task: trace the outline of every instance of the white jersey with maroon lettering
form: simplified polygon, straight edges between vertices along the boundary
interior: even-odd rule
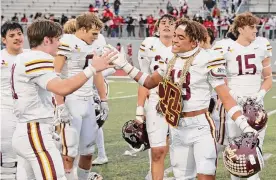
[[[272,48],[266,38],[257,37],[256,40],[247,46],[243,46],[235,41],[231,40],[219,42],[216,43],[213,48],[218,51],[222,52],[223,55],[226,61],[227,75],[228,84],[229,88],[233,90],[237,95],[242,96],[250,96],[256,94],[260,90],[262,79],[261,81],[263,67],[262,62],[266,57],[271,57],[272,53],[271,52]]]
[[[11,78],[10,80],[11,74],[11,69],[15,60],[17,56],[18,55],[12,55],[8,53],[6,49],[2,49],[4,50],[1,50],[1,108],[4,109],[13,109],[13,101],[11,87],[11,82],[10,84]],[[28,51],[27,49],[25,50],[22,51],[24,52]]]
[[[19,121],[20,122],[41,121],[49,123],[52,123],[53,118],[54,114],[54,108],[52,102],[52,95],[46,88],[48,82],[53,79],[57,77],[54,71],[53,61],[54,57],[46,53],[39,51],[30,50],[30,51],[19,54],[16,59],[12,68],[11,85],[14,101],[14,112]]]
[[[60,39],[61,45],[57,54],[61,55],[66,57],[66,60],[61,72],[61,77],[64,78],[68,78],[73,76],[83,71],[84,68],[88,66],[89,62],[89,58],[90,60],[93,56],[92,55],[92,50],[90,46],[82,40],[72,34],[64,34],[62,38]],[[83,86],[76,91],[71,94],[73,94],[77,96],[85,97],[86,96],[92,96],[93,94],[93,78],[90,78]]]
[[[172,59],[174,55],[171,51],[172,50],[172,46],[167,47],[161,42],[159,38],[155,37],[148,37],[141,43],[140,48],[138,52],[138,59],[141,71],[148,74],[151,74],[159,68],[164,68],[165,65],[166,67],[167,62]],[[157,88],[155,88],[150,90],[150,94],[156,96],[154,97],[158,98],[157,92]]]
[[[200,110],[209,107],[212,89],[213,88],[224,83],[223,78],[219,77],[218,79],[212,77],[216,77],[216,74],[214,74],[213,70],[221,67],[225,62],[222,56],[218,53],[212,50],[207,50],[201,49],[198,55],[197,55],[192,63],[186,76],[186,83],[183,84],[182,88],[183,108],[183,112],[187,112]],[[187,58],[181,56],[179,53],[177,59],[171,74],[173,82],[179,82],[182,73],[183,67]],[[198,48],[195,48],[191,53],[195,53]]]

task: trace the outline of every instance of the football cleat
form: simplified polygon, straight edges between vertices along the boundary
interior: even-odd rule
[[[240,136],[232,139],[229,144],[225,149],[223,152],[223,161],[226,168],[231,174],[237,177],[243,178],[247,178],[252,176],[262,170],[264,166],[264,161],[262,155],[262,153],[259,147],[259,141],[257,137],[258,136],[253,133],[244,133]]]
[[[108,159],[105,155],[105,157],[98,157],[94,160],[93,160],[92,164],[95,165],[100,165],[108,163]]]
[[[130,146],[132,149],[138,152],[141,151],[143,151],[150,148],[150,146],[148,136],[146,129],[146,125],[145,120],[142,124],[140,121],[134,120],[130,120],[125,123],[122,128],[122,135],[125,140]]]
[[[262,130],[266,125],[268,120],[268,116],[262,105],[258,103],[253,99],[249,97],[243,105],[243,115],[247,117],[248,119],[248,124],[254,129],[258,131]]]

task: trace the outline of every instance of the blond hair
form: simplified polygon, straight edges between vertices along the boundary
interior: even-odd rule
[[[101,20],[100,20],[98,16],[97,16],[93,13],[85,13],[81,15],[76,18],[76,30],[78,30],[82,28],[86,28],[84,29],[89,30],[93,28],[94,29],[101,30],[103,28],[103,24]]]
[[[64,33],[69,34],[74,34],[76,31],[76,19],[71,19],[67,21],[64,25],[63,29]]]

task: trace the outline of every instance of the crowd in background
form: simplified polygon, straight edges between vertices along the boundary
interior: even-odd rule
[[[125,37],[142,38],[152,36],[154,33],[154,25],[157,19],[166,13],[168,13],[178,18],[184,17],[195,20],[201,23],[206,27],[208,27],[214,30],[216,37],[221,38],[225,37],[226,33],[228,30],[235,17],[235,13],[242,2],[242,0],[231,0],[229,4],[229,0],[203,0],[203,5],[200,11],[192,16],[188,16],[189,6],[188,0],[179,0],[178,6],[173,6],[170,0],[167,0],[166,9],[159,9],[158,13],[157,15],[149,14],[150,15],[140,14],[138,17],[130,15],[124,17],[120,15],[120,7],[123,2],[120,0],[115,0],[111,3],[107,0],[96,0],[88,6],[88,12],[97,13],[101,18],[105,25],[103,32],[107,37]],[[267,15],[260,17],[261,21],[259,27],[259,35],[270,39],[274,39],[276,35],[276,17]],[[75,16],[68,17],[63,14],[60,18],[56,18],[54,14],[43,14],[41,13],[31,14],[28,18],[25,13],[21,18],[16,13],[10,20],[24,23],[28,23],[38,18],[43,18],[52,20],[61,23],[62,26],[68,19],[75,18]],[[2,23],[7,19],[2,15],[1,17]]]

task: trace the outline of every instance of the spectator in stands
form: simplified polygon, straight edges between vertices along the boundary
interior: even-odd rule
[[[180,18],[186,15],[187,15],[188,11],[188,4],[185,2],[183,6],[181,6],[180,11]]]
[[[146,29],[146,35],[147,37],[152,36],[153,36],[154,30],[154,19],[152,15],[149,15],[147,18],[147,25],[148,25]]]
[[[21,22],[27,23],[28,21],[28,20],[25,13],[24,12],[22,19],[21,17]]]
[[[15,13],[11,20],[15,22],[19,22],[19,20],[17,16],[17,13]]]
[[[225,38],[229,28],[230,24],[230,23],[227,16],[225,16],[222,20],[220,26],[221,24],[221,32],[222,38]]]
[[[212,0],[204,0],[204,4],[211,13],[212,8],[215,6],[216,2]]]
[[[61,19],[61,23],[60,21],[61,25],[63,25],[68,21],[68,17],[63,14],[62,13]]]
[[[3,25],[6,21],[3,15],[1,15],[1,25]]]
[[[38,13],[38,11],[35,15],[34,20],[35,20],[42,17],[42,13]]]
[[[116,15],[119,15],[119,11],[121,3],[120,0],[115,0],[114,3],[114,11]]]
[[[212,11],[212,17],[219,16],[220,16],[220,9],[216,6],[218,5],[215,5]]]
[[[229,9],[227,8],[227,4],[228,0],[222,0],[221,8],[225,10]]]
[[[141,15],[140,13],[138,22],[139,24],[139,31],[138,35],[140,38],[144,38],[145,36],[145,27],[146,21],[142,14]]]
[[[177,1],[179,2],[179,7],[180,7],[184,6],[185,0],[181,0]]]
[[[203,25],[207,28],[209,28],[213,30],[213,32],[215,28],[214,25],[213,21],[211,16],[208,16],[203,23]]]
[[[105,7],[109,8],[109,0],[103,0],[103,7]]]
[[[162,17],[165,13],[163,9],[160,9],[158,14],[160,19],[161,16]]]
[[[132,37],[131,36],[132,33],[134,38],[135,36],[135,31],[133,23],[134,23],[134,20],[132,16],[128,16],[126,20],[127,27],[126,30],[127,28],[128,37]]]
[[[179,13],[178,12],[177,8],[175,7],[174,7],[172,12],[171,15],[177,18]]]
[[[99,9],[101,4],[100,1],[101,0],[95,0],[95,7]]]
[[[94,7],[91,3],[89,6],[89,12],[94,12]]]
[[[170,14],[172,13],[173,9],[173,8],[172,4],[170,0],[168,0],[166,7],[167,9],[167,13]]]
[[[119,16],[115,15],[113,18],[113,25],[111,26],[112,32],[111,33],[111,37],[119,37],[119,29],[121,22],[121,20]]]

